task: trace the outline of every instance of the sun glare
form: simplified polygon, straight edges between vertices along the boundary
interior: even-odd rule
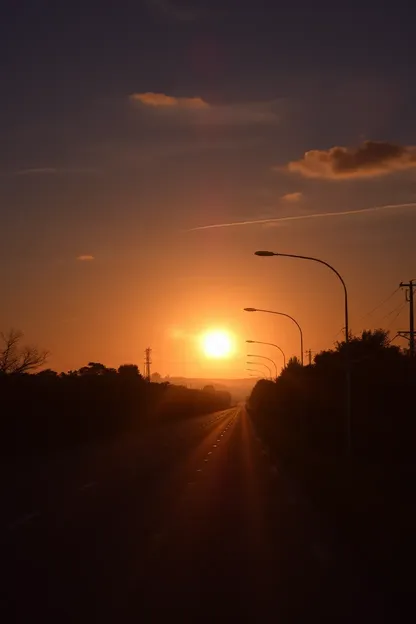
[[[202,347],[205,355],[210,358],[225,358],[230,356],[233,350],[232,338],[228,332],[221,330],[210,330],[202,335]]]

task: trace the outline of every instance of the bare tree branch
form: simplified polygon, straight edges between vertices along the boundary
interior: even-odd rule
[[[0,373],[4,373],[8,374],[15,373],[25,373],[37,369],[45,363],[49,354],[46,350],[39,350],[38,347],[32,345],[26,346],[21,346],[21,341],[23,337],[23,333],[12,328],[7,334],[1,333],[0,336],[4,346],[0,346]]]

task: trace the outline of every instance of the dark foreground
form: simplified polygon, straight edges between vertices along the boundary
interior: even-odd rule
[[[157,621],[168,618],[180,621],[274,622],[309,621],[360,622],[387,621],[383,594],[370,579],[366,567],[343,548],[338,537],[271,463],[244,409],[239,407],[172,425],[161,426],[137,440],[126,438],[108,448],[96,449],[95,453],[66,457],[40,470],[22,470],[20,474],[2,475],[5,506],[2,517],[3,607],[6,613],[1,622],[30,622]]]

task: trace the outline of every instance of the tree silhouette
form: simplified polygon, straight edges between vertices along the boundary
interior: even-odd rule
[[[31,345],[22,345],[21,343],[23,336],[22,332],[12,328],[7,334],[1,333],[0,336],[3,344],[0,348],[0,373],[7,374],[18,374],[27,373],[37,369],[45,363],[49,354],[46,350],[39,350],[38,347]]]
[[[88,365],[79,369],[78,374],[81,376],[91,375],[96,376],[111,375],[115,375],[117,371],[113,368],[108,368],[101,363],[95,362],[89,362]]]
[[[388,564],[389,570],[407,569],[399,559],[407,548],[402,546],[411,542],[416,520],[415,507],[410,493],[414,488],[415,469],[414,448],[416,437],[416,421],[414,414],[416,379],[416,358],[408,357],[404,351],[392,345],[387,330],[364,330],[359,336],[349,336],[349,361],[351,368],[351,453],[346,454],[345,385],[346,342],[337,342],[333,348],[317,354],[311,366],[289,365],[275,382],[260,380],[253,389],[247,406],[257,430],[277,461],[293,480],[298,482],[310,499],[330,517],[343,539],[358,546],[359,553],[378,563],[381,553],[395,553],[396,559]]]
[[[51,369],[45,369],[35,374],[37,377],[41,377],[46,379],[50,379],[58,377],[58,373],[55,371]]]
[[[294,356],[289,359],[287,363],[286,370],[292,371],[295,370],[295,371],[302,367],[302,363],[301,362],[297,356]]]
[[[141,378],[141,377],[138,366],[134,364],[124,364],[119,366],[118,370],[118,374],[122,377],[126,379],[134,379]]]

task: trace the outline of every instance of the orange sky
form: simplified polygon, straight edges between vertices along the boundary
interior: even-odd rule
[[[3,307],[3,326],[14,325],[25,328],[28,337],[51,350],[50,366],[60,369],[76,368],[91,360],[100,361],[112,367],[128,361],[142,364],[144,348],[149,345],[153,350],[153,370],[172,375],[240,377],[245,375],[247,349],[245,343],[246,338],[278,343],[288,356],[300,354],[298,329],[288,319],[259,313],[251,314],[243,312],[243,307],[252,306],[285,312],[295,317],[304,329],[305,348],[315,351],[332,346],[343,324],[343,294],[340,284],[329,270],[316,264],[281,258],[259,258],[252,255],[255,249],[264,248],[318,256],[330,262],[342,273],[349,289],[351,330],[357,332],[366,327],[392,324],[392,331],[407,327],[407,306],[396,320],[387,314],[405,299],[401,291],[371,316],[361,318],[394,289],[402,279],[408,279],[414,253],[411,245],[413,213],[403,211],[397,214],[364,215],[325,220],[289,222],[276,227],[264,226],[195,232],[173,231],[146,256],[143,249],[119,258],[109,251],[86,250],[94,254],[94,260],[80,261],[68,258],[44,268],[17,296]],[[212,327],[230,331],[235,338],[236,350],[232,358],[222,360],[209,360],[203,354],[197,339],[202,332]],[[271,348],[257,346],[257,352],[274,358],[280,367],[279,354]]]
[[[131,361],[143,368],[144,348],[153,348],[153,369],[164,375],[243,377],[246,373],[246,338],[279,343],[289,357],[299,353],[298,330],[288,319],[242,312],[244,307],[270,308],[293,315],[304,328],[305,348],[315,351],[331,347],[344,323],[342,287],[330,271],[316,264],[286,259],[254,257],[257,249],[316,256],[334,265],[344,277],[350,294],[350,325],[353,332],[382,325],[394,332],[408,327],[404,293],[400,291],[371,315],[366,314],[404,281],[416,277],[416,118],[416,91],[412,72],[416,61],[413,9],[387,5],[376,10],[363,0],[357,8],[340,11],[338,6],[311,9],[311,2],[248,4],[244,11],[229,1],[195,0],[199,8],[184,21],[181,11],[149,10],[149,3],[102,4],[99,16],[86,10],[81,17],[74,3],[50,3],[41,8],[27,1],[11,4],[0,25],[0,45],[5,45],[2,84],[7,97],[0,101],[0,128],[4,146],[0,158],[0,210],[2,234],[0,249],[0,330],[21,329],[28,339],[51,351],[49,366],[59,370],[75,369],[95,360],[112,367]],[[236,336],[236,352],[229,360],[209,361],[195,345],[195,336],[212,327],[228,329]],[[259,347],[265,355],[274,357],[271,348]],[[199,229],[238,222],[244,225]]]

